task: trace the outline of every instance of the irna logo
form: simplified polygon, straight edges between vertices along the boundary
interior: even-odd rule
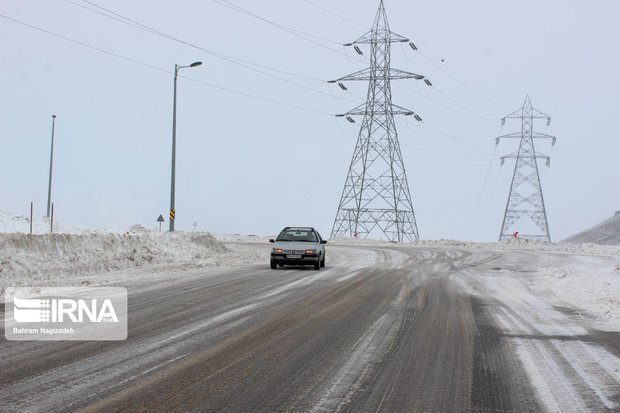
[[[17,322],[31,322],[39,323],[43,322],[60,323],[71,321],[72,322],[94,322],[98,323],[105,322],[114,322],[118,324],[119,320],[110,299],[99,300],[95,299],[22,299],[14,296],[14,317]]]
[[[23,341],[38,340],[54,341],[65,340],[79,341],[84,340],[111,340],[118,341],[127,339],[128,299],[127,289],[122,287],[36,287],[7,287],[4,295],[5,305],[4,330],[6,339]]]

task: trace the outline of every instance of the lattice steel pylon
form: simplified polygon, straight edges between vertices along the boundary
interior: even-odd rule
[[[502,126],[507,118],[521,119],[521,131],[495,138],[498,145],[501,139],[510,138],[521,139],[518,151],[500,158],[502,165],[507,158],[516,158],[514,172],[499,239],[499,241],[513,237],[517,231],[520,237],[550,241],[550,234],[541,184],[537,159],[545,159],[548,167],[550,163],[550,157],[536,152],[533,139],[550,139],[554,146],[557,137],[534,132],[534,119],[546,119],[548,126],[552,118],[532,107],[529,96],[526,97],[523,107],[502,118]],[[514,225],[524,216],[528,217],[535,225],[534,231],[527,233],[522,231]]]
[[[425,79],[422,75],[390,68],[391,43],[400,42],[410,42],[407,38],[391,32],[382,0],[381,1],[372,28],[368,33],[346,46],[354,46],[358,53],[363,53],[357,45],[370,44],[370,67],[330,82],[337,82],[343,89],[347,89],[342,82],[353,80],[369,81],[366,103],[340,116],[352,121],[352,115],[362,115],[363,119],[331,234],[331,238],[350,236],[365,238],[377,228],[391,241],[416,241],[419,237],[415,216],[394,120],[394,114],[413,115],[420,122],[421,118],[412,111],[392,104],[392,98],[390,82],[396,79]]]

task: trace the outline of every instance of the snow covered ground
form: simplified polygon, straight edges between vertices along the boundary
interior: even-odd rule
[[[29,235],[29,218],[0,211],[0,299],[7,286],[35,286],[99,285],[129,281],[138,279],[174,276],[180,272],[223,265],[252,263],[265,260],[265,253],[250,247],[230,249],[222,242],[205,232],[177,232],[173,233],[152,231],[136,225],[124,231],[90,231],[59,225],[54,227],[55,233],[49,233],[49,222],[38,220],[33,221],[33,236]]]
[[[36,285],[41,286],[108,284],[141,278],[165,276],[179,272],[216,266],[261,263],[267,265],[270,236],[243,235],[237,234],[212,236],[208,233],[155,232],[136,225],[125,231],[88,231],[59,225],[55,234],[49,234],[49,222],[34,220],[34,236],[27,235],[29,223],[27,218],[0,211],[0,294],[8,286]],[[511,268],[499,268],[497,272],[517,279],[535,294],[550,298],[560,305],[568,305],[580,309],[605,323],[609,329],[620,329],[620,246],[589,244],[549,243],[536,241],[514,240],[498,243],[479,243],[448,240],[425,240],[409,244],[396,244],[385,241],[342,238],[329,241],[328,246],[340,246],[455,249],[460,250],[483,250],[501,253],[503,259],[513,262]]]
[[[554,297],[564,302],[568,306],[575,306],[582,309],[591,314],[620,328],[620,260],[613,260],[603,261],[599,257],[577,256],[572,256],[568,259],[562,259],[552,265],[541,267],[528,278],[527,282],[531,289],[535,291],[540,295]]]
[[[620,246],[589,244],[553,243],[537,241],[513,240],[489,243],[469,242],[450,240],[422,240],[415,243],[396,244],[385,241],[344,238],[329,241],[329,245],[385,246],[403,248],[427,248],[495,251],[501,254],[502,261],[511,262],[510,266],[497,269],[499,275],[515,278],[520,284],[524,285],[535,295],[547,298],[559,306],[575,307],[584,313],[599,320],[598,328],[609,330],[620,331]]]

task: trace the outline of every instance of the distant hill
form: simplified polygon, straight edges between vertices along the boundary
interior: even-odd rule
[[[594,243],[604,245],[620,245],[620,211],[617,211],[612,217],[589,229],[564,239],[563,242],[578,243]]]

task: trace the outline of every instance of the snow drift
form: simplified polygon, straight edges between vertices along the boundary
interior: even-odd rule
[[[565,239],[564,242],[575,243],[593,243],[605,245],[620,245],[620,211],[616,211],[613,217],[612,217],[589,229],[574,235]]]
[[[151,232],[140,226],[133,226],[128,232],[121,234],[98,232],[86,232],[78,234],[57,234],[31,235],[19,233],[0,233],[0,291],[10,285],[20,285],[34,279],[42,280],[71,275],[87,275],[148,265],[190,262],[197,262],[229,251],[224,245],[208,233],[159,233]]]

